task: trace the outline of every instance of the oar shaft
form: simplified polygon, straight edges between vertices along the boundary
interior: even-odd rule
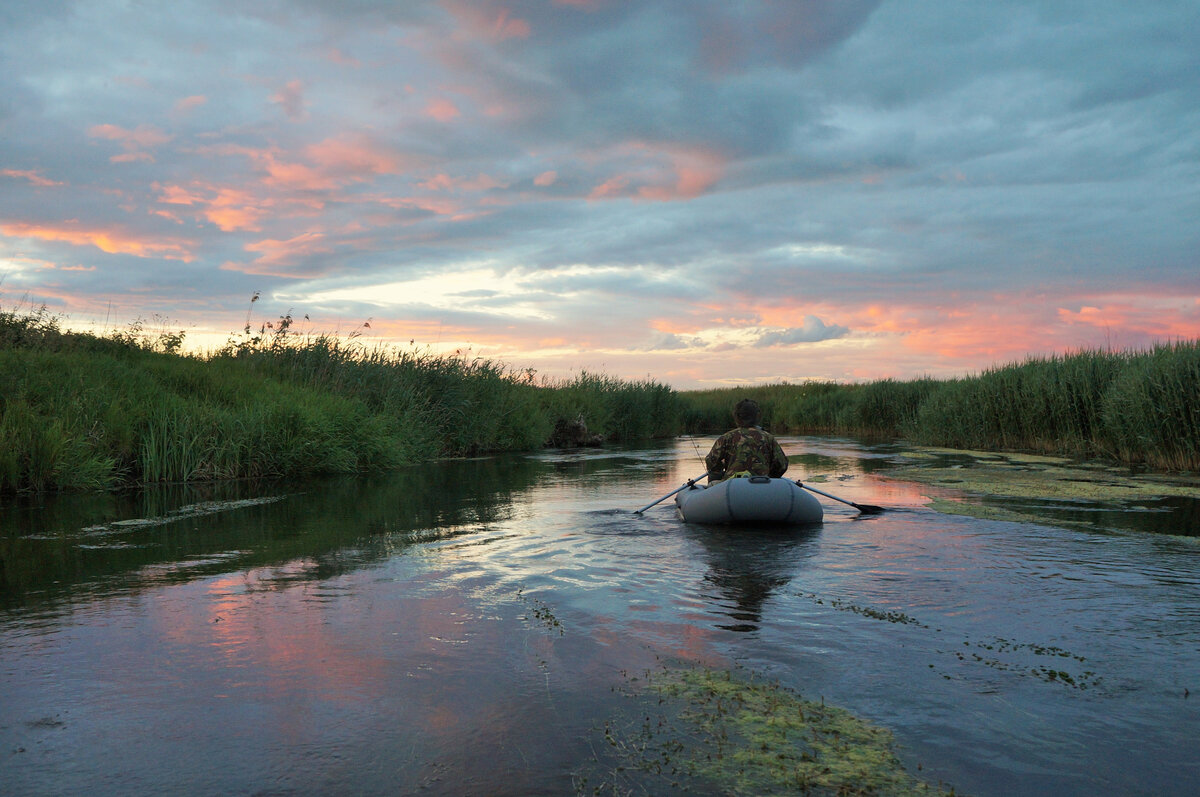
[[[852,502],[830,494],[806,484],[800,484],[803,488],[836,501],[852,506],[858,506]]]
[[[871,505],[862,505],[838,497],[804,483],[798,481],[797,484],[803,488],[828,498],[851,506],[865,514],[876,514],[884,511],[882,507]]]
[[[672,496],[692,486],[706,475],[705,474],[689,480],[682,486],[665,495],[644,507],[635,511],[635,514],[639,514],[654,506]]]

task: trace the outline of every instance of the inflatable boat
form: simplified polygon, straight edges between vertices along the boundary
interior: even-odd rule
[[[810,524],[822,522],[823,510],[818,500],[791,480],[780,478],[773,479],[765,476],[729,478],[709,486],[694,485],[677,493],[674,498],[683,521],[706,524],[731,524],[752,523],[775,524]]]

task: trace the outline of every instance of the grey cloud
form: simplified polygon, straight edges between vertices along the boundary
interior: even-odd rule
[[[800,327],[770,330],[758,337],[754,344],[755,347],[785,346],[804,343],[812,343],[844,337],[851,331],[847,328],[839,325],[829,325],[812,315],[806,317],[804,324]]]
[[[657,332],[650,336],[650,338],[641,343],[628,347],[633,351],[675,351],[693,348],[703,345],[698,339],[674,334]]]

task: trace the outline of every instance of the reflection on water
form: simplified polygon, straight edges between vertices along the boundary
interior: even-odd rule
[[[734,530],[682,524],[669,500],[642,515],[632,513],[703,469],[690,442],[441,463],[383,477],[263,486],[174,487],[123,496],[61,497],[0,505],[0,791],[6,794],[247,793],[572,794],[574,773],[608,765],[602,729],[638,676],[670,660],[749,668],[808,696],[842,706],[895,731],[909,771],[972,794],[1182,794],[1192,787],[1200,682],[1200,571],[1194,542],[1177,538],[940,515],[926,509],[928,488],[879,477],[901,451],[843,439],[783,438],[794,476],[848,500],[885,506],[890,511],[866,518],[843,504],[826,503],[824,524],[803,530]],[[1190,521],[1175,506],[1147,505],[1141,511],[1165,529]]]
[[[90,594],[134,589],[145,581],[186,580],[212,573],[304,558],[309,576],[319,579],[394,553],[400,546],[455,534],[461,529],[498,520],[511,514],[514,497],[544,477],[550,468],[542,462],[523,458],[491,458],[451,462],[368,478],[345,477],[308,483],[265,485],[243,482],[208,485],[167,485],[134,493],[98,496],[59,495],[15,500],[0,506],[0,598],[5,609],[71,595],[85,584]]]
[[[813,549],[820,528],[741,530],[736,534],[717,528],[696,526],[687,528],[688,535],[700,545],[703,560],[708,568],[703,580],[710,588],[704,590],[704,597],[711,605],[720,607],[732,621],[717,626],[732,631],[756,631],[761,621],[764,604],[778,591],[793,581]]]

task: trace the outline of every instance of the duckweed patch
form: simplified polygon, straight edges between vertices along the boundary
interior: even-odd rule
[[[639,688],[631,693],[643,707],[632,719],[608,721],[602,729],[605,745],[622,762],[602,779],[576,778],[578,793],[658,793],[657,788],[740,795],[787,794],[838,795],[921,795],[954,793],[914,778],[898,758],[893,734],[842,709],[804,698],[796,692],[743,671],[716,670],[702,667],[667,668],[635,680]]]

